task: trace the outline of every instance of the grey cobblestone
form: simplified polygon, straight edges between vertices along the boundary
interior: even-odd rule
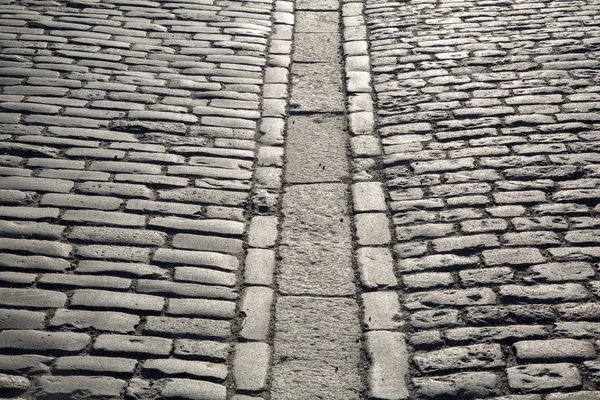
[[[39,390],[37,397],[41,399],[48,399],[60,397],[72,397],[83,391],[92,396],[99,397],[111,397],[118,396],[126,384],[126,381],[110,377],[94,376],[95,377],[81,376],[45,376],[40,378],[38,382]]]
[[[221,380],[225,379],[227,375],[226,365],[199,361],[192,361],[176,359],[170,358],[172,359],[160,359],[148,360],[143,363],[142,372],[153,373],[158,373],[164,376],[186,376],[196,378],[213,378]]]
[[[78,353],[89,345],[91,338],[86,334],[82,333],[60,332],[48,332],[25,330],[5,330],[0,333],[0,348],[4,350],[24,352],[22,351],[37,352],[35,351],[49,352],[56,352],[66,354],[73,354]]]
[[[237,343],[235,353],[233,377],[235,382],[235,386],[237,390],[245,391],[258,392],[267,389],[267,384],[268,372],[271,361],[271,349],[269,345],[265,343],[258,342],[254,343]]]
[[[563,389],[576,388],[581,385],[581,377],[579,372],[573,364],[563,363],[558,364],[532,365],[525,366],[511,367],[507,369],[509,386],[514,389],[537,392],[555,389]]]
[[[98,331],[104,331],[122,333],[130,333],[134,332],[135,326],[140,322],[140,318],[134,315],[109,311],[104,312],[76,310],[58,309],[54,315],[50,320],[48,324],[52,327],[69,328],[80,330],[84,330],[88,328],[92,328]]]
[[[419,370],[425,373],[437,372],[447,370],[458,370],[474,368],[492,368],[504,365],[503,356],[501,349],[499,345],[492,345],[482,344],[463,347],[450,347],[442,350],[416,355],[413,360]]]
[[[125,358],[111,357],[99,357],[93,356],[89,357],[79,356],[58,357],[54,363],[54,369],[63,373],[78,373],[82,372],[106,374],[121,374],[132,375],[137,364],[137,360]]]
[[[146,262],[150,257],[150,249],[148,248],[121,246],[114,246],[96,245],[92,244],[90,245],[81,245],[76,249],[75,254],[84,259],[91,259],[114,260],[127,261]]]
[[[160,297],[141,294],[119,293],[117,297],[114,292],[88,289],[79,289],[74,292],[71,301],[71,305],[75,307],[91,309],[118,310],[122,310],[132,312],[144,312],[161,313],[164,307],[164,299]]]
[[[370,397],[381,399],[495,398],[499,400],[595,399],[600,383],[594,339],[600,338],[596,299],[600,291],[595,270],[598,259],[598,114],[596,3],[586,0],[578,2],[388,2],[274,1],[208,4],[139,2],[16,2],[1,5],[0,108],[0,206],[1,328],[0,383],[34,398],[103,397],[215,399],[277,396],[276,377],[266,374],[271,362],[295,372],[305,361],[261,358],[260,377],[227,393],[226,386],[237,380],[224,374],[232,346],[269,348],[247,340],[270,340],[269,309],[278,296],[279,246],[286,251],[297,239],[278,244],[279,205],[269,203],[268,215],[250,201],[258,188],[279,193],[300,163],[280,148],[293,144],[322,157],[321,173],[303,171],[300,180],[311,183],[317,175],[353,186],[357,243],[354,254],[365,317],[364,335]],[[334,132],[351,134],[352,175],[328,154],[333,142],[294,141],[291,121],[325,111],[341,113]],[[311,375],[315,386],[321,384],[337,396],[347,392],[333,380]],[[323,259],[304,256],[293,260],[320,275]],[[149,357],[140,375],[126,383],[136,363]],[[207,375],[192,367],[209,362],[219,362]],[[330,136],[323,122],[312,131]],[[404,339],[398,331],[406,322],[410,327]],[[307,228],[308,215],[293,223]],[[244,292],[246,298],[236,309],[234,301]],[[334,377],[353,375],[343,367]],[[407,370],[405,361],[423,370]]]
[[[484,398],[493,396],[501,393],[498,386],[499,382],[498,376],[490,372],[468,372],[436,377],[430,377],[414,378],[415,388],[418,398],[423,399],[435,399],[442,398],[446,396],[462,396],[468,398]]]
[[[200,339],[208,339],[212,338],[223,339],[229,337],[230,333],[230,325],[229,321],[195,318],[165,317],[148,317],[147,323],[144,332],[152,335],[159,336],[179,338],[184,337]],[[196,352],[201,352],[202,347],[197,349],[194,343],[183,342],[180,349],[175,348],[175,353],[180,352],[185,357],[193,357]]]
[[[484,343],[530,343],[540,354],[517,360],[518,366],[509,366],[509,388],[498,387],[499,376],[490,373],[485,386],[483,376],[469,384],[470,374],[485,374],[478,369],[461,374],[458,382],[451,370],[433,378],[411,377],[415,398],[543,398],[537,395],[507,395],[511,393],[536,392],[548,393],[549,398],[580,387],[580,378],[567,374],[570,369],[554,368],[553,362],[587,363],[572,351],[572,360],[562,353],[556,361],[542,360],[545,349],[557,349],[552,340],[567,340],[573,349],[587,348],[589,360],[597,358],[591,342],[586,341],[595,335],[593,307],[587,306],[596,279],[589,263],[597,259],[594,222],[570,219],[587,217],[596,194],[596,184],[579,179],[593,179],[595,159],[579,130],[586,131],[596,120],[590,113],[594,83],[578,72],[594,63],[593,57],[565,50],[568,45],[586,42],[591,35],[583,33],[571,43],[555,42],[565,53],[543,48],[551,37],[511,35],[511,28],[525,23],[538,33],[537,17],[557,18],[556,9],[538,4],[506,3],[506,9],[479,2],[464,4],[460,13],[450,5],[413,2],[398,4],[366,1],[365,10],[379,126],[384,153],[390,155],[384,163],[396,234],[395,250],[400,277],[410,292],[401,297],[403,306],[424,311],[411,311],[409,322],[414,329],[442,329],[446,344],[467,346]],[[456,302],[443,304],[440,288],[453,286],[456,277],[464,287],[498,288],[498,303],[472,307]],[[444,346],[433,332],[430,338],[409,339],[423,350]],[[534,54],[520,53],[515,59],[511,51],[526,42]],[[582,87],[564,92],[559,83],[577,80]],[[480,41],[481,30],[490,33],[498,42]],[[595,395],[596,386],[589,392],[572,392],[573,397]],[[517,385],[516,371],[526,371],[522,386]],[[568,5],[560,4],[577,15],[576,20],[587,18]],[[401,115],[409,113],[418,125],[410,125]],[[554,315],[553,304],[559,304],[560,316]],[[431,255],[431,250],[450,254]],[[457,157],[451,164],[444,157]],[[547,339],[560,331],[559,338]],[[453,196],[442,200],[434,196]],[[485,12],[486,23],[479,19]],[[518,22],[513,11],[520,13]]]
[[[149,357],[166,357],[171,353],[172,347],[172,341],[169,339],[146,336],[133,336],[106,334],[102,334],[94,340],[93,348],[102,354],[125,355],[123,354],[138,355]]]

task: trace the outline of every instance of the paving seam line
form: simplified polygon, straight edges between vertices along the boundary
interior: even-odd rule
[[[234,394],[230,399],[235,400],[245,400],[259,397],[252,396],[263,394],[268,389],[269,375],[272,359],[271,319],[275,299],[274,280],[279,221],[278,211],[281,195],[284,158],[283,140],[287,113],[289,69],[291,62],[291,43],[294,24],[293,1],[275,0],[267,58],[267,64],[264,70],[264,83],[262,93],[262,106],[258,137],[258,146],[255,162],[252,197],[249,201],[251,209],[252,217],[247,226],[247,249],[243,268],[242,291],[238,306],[239,323],[233,359],[232,373]]]
[[[364,351],[369,364],[367,382],[369,399],[403,400],[411,397],[406,381],[409,374],[409,357],[405,334],[401,332],[405,324],[405,317],[402,313],[397,290],[400,283],[395,274],[392,247],[394,242],[392,225],[382,179],[377,173],[378,165],[383,154],[382,147],[375,120],[375,101],[372,80],[368,35],[364,12],[364,2],[357,0],[343,0],[343,51],[351,151],[353,171],[352,197],[355,231],[354,255],[358,270],[363,312]]]

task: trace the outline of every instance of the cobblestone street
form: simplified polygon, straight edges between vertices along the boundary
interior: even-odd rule
[[[0,398],[19,400],[314,400],[600,400],[600,43],[600,1],[594,0],[95,0],[0,0]]]

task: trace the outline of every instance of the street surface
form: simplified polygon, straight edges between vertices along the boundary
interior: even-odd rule
[[[600,400],[600,282],[597,278],[600,247],[600,1],[438,0],[377,1],[373,0],[0,0],[0,399],[241,400],[442,400],[465,399],[528,400]]]

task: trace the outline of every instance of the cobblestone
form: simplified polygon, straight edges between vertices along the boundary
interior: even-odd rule
[[[0,308],[0,389],[24,398],[248,399],[340,396],[345,398],[546,400],[595,399],[599,391],[597,283],[598,243],[598,108],[596,3],[588,0],[543,2],[495,1],[440,2],[314,1],[187,2],[31,2],[18,0],[0,5],[0,176]],[[323,303],[338,295],[349,302],[334,326],[351,326],[352,338],[332,336],[322,320],[311,322],[310,351],[280,323],[307,310],[289,305],[309,294]],[[325,336],[343,341],[346,360],[323,360]],[[361,356],[366,369],[355,369]],[[314,332],[328,332],[318,342]]]
[[[236,389],[242,391],[258,392],[267,389],[267,382],[268,372],[271,360],[271,349],[267,343],[240,343],[236,346],[235,353],[233,377],[235,382]]]
[[[140,294],[120,293],[116,297],[113,292],[88,289],[79,289],[74,292],[71,301],[71,305],[75,307],[94,309],[100,309],[121,310],[133,312],[149,312],[158,313],[162,312],[164,305],[164,299],[160,297]]]
[[[28,330],[5,330],[0,333],[0,348],[4,350],[24,352],[34,352],[38,351],[47,352],[53,352],[63,354],[75,354],[80,352],[89,345],[91,338],[86,334],[82,333],[60,332],[47,332]]]
[[[507,369],[509,386],[514,389],[518,389],[532,392],[546,391],[556,389],[578,388],[581,384],[581,377],[578,371],[573,364],[563,363],[557,364],[531,365],[525,366],[511,367]],[[552,377],[552,379],[547,378]]]
[[[49,327],[68,328],[79,330],[84,330],[90,328],[99,331],[104,331],[122,333],[133,333],[136,325],[140,322],[140,318],[134,315],[109,311],[90,311],[76,310],[58,309],[48,323]]]
[[[158,373],[163,376],[185,376],[197,378],[213,378],[221,380],[225,379],[227,375],[227,370],[225,365],[199,361],[193,361],[174,359],[152,359],[144,362],[142,368],[142,373]]]
[[[45,376],[40,378],[38,382],[39,388],[38,397],[42,399],[49,399],[59,397],[68,397],[75,396],[83,391],[90,396],[99,397],[111,397],[118,396],[127,382],[116,378],[97,376],[92,377],[82,376],[73,376],[63,377]]]
[[[62,292],[33,289],[18,289],[2,288],[0,291],[0,303],[2,306],[15,307],[48,308],[60,308],[64,306],[68,297]]]
[[[437,351],[415,355],[414,362],[419,370],[425,373],[437,372],[447,370],[456,370],[474,368],[492,368],[504,365],[502,352],[499,345],[476,345],[464,347],[452,347]]]
[[[414,378],[416,394],[422,399],[434,399],[446,397],[462,396],[468,398],[472,398],[489,397],[500,394],[498,386],[499,382],[499,378],[494,374],[489,372],[469,372],[442,376],[444,377],[434,377]]]
[[[132,336],[122,335],[102,334],[94,340],[93,348],[102,354],[125,355],[123,354],[137,355],[147,357],[153,356],[156,357],[166,357],[171,353],[172,347],[172,341],[168,339],[146,336]]]
[[[57,358],[54,363],[54,368],[59,372],[68,374],[81,372],[105,374],[109,375],[112,374],[123,374],[131,376],[134,372],[137,362],[136,360],[126,358],[110,357],[102,357],[92,356],[88,357],[82,356],[70,356]]]
[[[583,341],[579,341],[571,339],[554,339],[556,340],[538,341],[523,341],[515,343],[516,354],[518,361],[547,361],[581,361],[595,358],[596,354],[592,343]]]

